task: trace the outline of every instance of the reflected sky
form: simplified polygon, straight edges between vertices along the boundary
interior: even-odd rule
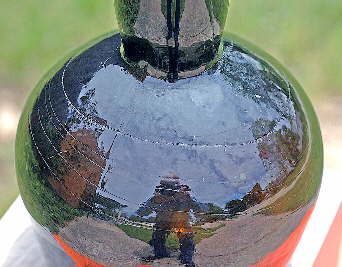
[[[134,75],[134,71],[122,61],[118,53],[119,41],[115,36],[101,42],[78,57],[68,62],[45,87],[32,115],[32,121],[39,120],[40,124],[33,126],[33,132],[37,131],[45,138],[39,126],[49,125],[62,137],[83,129],[91,131],[97,142],[97,152],[106,162],[96,174],[100,177],[92,181],[97,181],[96,192],[128,206],[124,212],[132,213],[152,194],[160,176],[171,174],[175,174],[191,187],[193,196],[199,201],[205,203],[214,203],[222,207],[231,199],[240,199],[258,182],[263,189],[272,181],[278,179],[281,173],[289,174],[296,166],[285,162],[297,162],[300,158],[305,145],[305,127],[302,123],[303,115],[295,96],[290,94],[291,87],[267,64],[230,43],[226,42],[222,59],[210,70],[197,76],[171,83],[148,76],[141,82]],[[261,150],[268,143],[272,148],[283,136],[292,133],[296,153],[289,153],[284,156],[281,149],[272,152],[278,154],[278,160],[267,158]],[[60,149],[60,140],[51,138],[44,141],[54,147]],[[94,159],[81,156],[81,160],[85,160],[94,164]],[[43,114],[39,114],[38,110],[43,110]],[[113,54],[113,46],[117,52]]]

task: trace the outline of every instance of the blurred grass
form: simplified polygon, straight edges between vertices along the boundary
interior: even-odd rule
[[[289,0],[285,1],[263,0],[231,0],[230,14],[228,20],[227,29],[254,43],[271,54],[282,62],[296,77],[310,96],[317,99],[324,94],[342,94],[342,63],[340,50],[342,46],[342,0]],[[115,24],[112,0],[83,0],[61,1],[29,0],[17,2],[1,0],[0,15],[0,90],[8,90],[15,94],[20,103],[47,70],[65,54],[89,40],[114,28]],[[14,165],[13,138],[0,142],[0,217],[17,194],[14,178]]]
[[[18,191],[15,178],[14,163],[14,144],[7,142],[0,142],[0,219],[3,214],[7,208],[15,199]]]
[[[112,30],[114,21],[113,14],[112,1],[98,0],[49,1],[41,0],[29,0],[20,2],[8,1],[1,1],[0,16],[0,31],[1,35],[0,50],[0,75],[2,82],[6,82],[9,86],[17,88],[25,88],[25,91],[30,90],[45,72],[61,57],[73,48],[75,48],[89,39],[103,33]]]
[[[283,63],[295,76],[303,86],[310,97],[318,97],[322,94],[331,94],[342,93],[342,59],[340,50],[342,46],[342,0],[302,0],[298,1],[294,0],[281,1],[267,0],[232,0],[231,18],[229,24],[229,29],[243,37],[250,40],[271,54]]]

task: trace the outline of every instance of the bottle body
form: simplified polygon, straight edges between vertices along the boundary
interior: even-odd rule
[[[222,40],[222,55],[214,64],[198,75],[171,82],[151,76],[146,68],[128,64],[120,54],[121,34],[112,34],[102,38],[81,53],[72,56],[50,74],[35,90],[29,100],[20,122],[16,145],[18,178],[21,193],[27,208],[35,220],[79,254],[97,263],[109,266],[136,266],[150,260],[154,266],[170,263],[194,264],[198,266],[220,265],[242,266],[256,264],[287,241],[313,206],[318,192],[322,170],[322,146],[318,123],[310,103],[299,85],[280,67],[250,46],[242,45],[230,35]]]

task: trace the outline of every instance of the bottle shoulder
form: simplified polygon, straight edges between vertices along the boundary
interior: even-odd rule
[[[229,38],[225,38],[221,58],[209,69],[196,76],[178,80],[172,83],[147,75],[142,68],[129,65],[121,58],[120,47],[120,34],[113,34],[105,38],[76,56],[69,58],[63,66],[46,82],[38,95],[32,117],[38,117],[38,108],[42,116],[56,115],[63,123],[75,122],[73,127],[86,127],[83,121],[100,128],[115,131],[122,127],[138,139],[170,144],[179,143],[186,145],[199,144],[211,146],[254,142],[259,137],[286,128],[295,128],[298,134],[304,135],[306,126],[305,109],[298,98],[295,86],[262,58]],[[198,140],[188,142],[194,138]]]
[[[85,50],[70,57],[49,74],[35,90],[20,123],[17,141],[17,165],[19,181],[25,202],[38,222],[55,231],[71,218],[85,216],[85,212],[96,205],[114,207],[125,212],[122,216],[133,214],[151,195],[160,177],[170,172],[180,175],[184,183],[191,186],[193,197],[202,203],[213,203],[222,209],[229,201],[242,198],[258,183],[267,194],[272,195],[295,181],[301,181],[289,198],[296,199],[295,203],[279,205],[286,211],[295,210],[304,202],[309,203],[314,197],[320,181],[321,157],[319,130],[311,128],[317,123],[314,118],[307,115],[309,109],[295,85],[259,55],[232,40],[224,40],[222,56],[211,68],[197,75],[171,83],[162,79],[143,75],[140,68],[134,68],[122,59],[120,51],[120,35],[113,34],[98,41]],[[63,216],[60,221],[55,222],[40,204],[46,198],[54,200],[46,208],[56,205]],[[90,196],[100,194],[104,199],[91,199]],[[303,191],[312,180],[309,194]],[[52,197],[56,194],[64,200]],[[32,202],[33,196],[37,197],[36,202]],[[40,190],[45,194],[34,194]],[[258,197],[250,201],[259,201]],[[45,218],[39,214],[48,214]]]

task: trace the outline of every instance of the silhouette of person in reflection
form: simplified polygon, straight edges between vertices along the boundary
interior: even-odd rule
[[[150,244],[154,249],[154,259],[162,258],[170,256],[166,246],[166,237],[172,232],[176,233],[178,239],[180,244],[180,252],[179,261],[189,267],[195,266],[192,260],[195,248],[194,236],[190,222],[190,217],[189,213],[191,210],[196,213],[204,212],[206,208],[205,204],[201,204],[191,197],[190,192],[191,190],[189,186],[180,183],[180,178],[174,175],[172,176],[164,176],[160,182],[160,184],[156,186],[154,194],[151,198],[141,205],[137,212],[138,216],[147,216],[154,212],[156,213],[156,220],[155,227]]]

